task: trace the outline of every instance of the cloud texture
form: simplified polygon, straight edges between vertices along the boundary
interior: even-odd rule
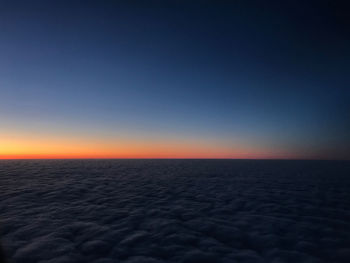
[[[280,262],[350,262],[350,162],[293,161],[169,160],[40,160],[4,161],[0,163],[0,236],[6,253],[11,262],[22,263],[58,263],[81,262],[106,263],[115,262],[136,263],[182,262],[187,263],[202,262]]]

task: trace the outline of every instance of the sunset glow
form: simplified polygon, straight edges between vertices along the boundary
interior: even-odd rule
[[[293,158],[293,156],[284,153],[273,151],[269,152],[264,149],[258,147],[254,148],[244,144],[219,141],[194,140],[183,138],[177,138],[138,140],[134,137],[126,139],[104,139],[100,137],[71,137],[47,136],[16,134],[2,134],[0,141],[0,159],[41,159],[94,158],[187,158],[236,158],[240,159],[273,158]]]
[[[214,11],[206,5],[187,3],[185,8],[169,5],[145,8],[128,2],[88,3],[82,5],[75,3],[51,5],[44,3],[36,5],[29,1],[20,5],[8,5],[0,19],[3,27],[0,37],[0,158],[209,158],[350,159],[349,91],[346,52],[344,39],[325,40],[325,34],[334,34],[334,30],[327,32],[327,25],[319,26],[323,22],[306,19],[310,27],[304,27],[304,22],[289,31],[282,30],[278,23],[265,24],[260,21],[280,21],[288,28],[289,20],[263,12],[256,17],[238,8],[223,8],[224,4],[215,5]]]

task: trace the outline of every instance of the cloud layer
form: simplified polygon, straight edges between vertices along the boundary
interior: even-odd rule
[[[24,263],[38,262],[43,263],[91,262],[96,263],[125,262],[152,263],[163,262],[248,262],[350,262],[350,162],[288,161],[275,161],[185,160],[37,160],[8,161],[2,160],[0,164],[0,236],[6,253],[11,262]]]

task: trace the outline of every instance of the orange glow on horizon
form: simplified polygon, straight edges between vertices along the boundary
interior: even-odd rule
[[[46,135],[46,136],[31,134],[32,135],[12,134],[1,134],[0,139],[0,159],[173,159],[274,159],[295,159],[299,157],[286,152],[278,152],[237,143],[234,145],[227,143],[194,139],[153,139],[151,140],[128,138],[119,139],[88,137],[83,136],[79,138],[72,136],[61,137],[56,135],[52,136]]]
[[[202,143],[186,141],[178,141],[151,140],[147,141],[143,140],[127,139],[116,139],[86,138],[47,136],[14,134],[6,135],[2,134],[0,138],[0,159],[76,159],[87,158],[91,159],[104,158],[199,158],[226,158],[230,157],[230,150],[218,147],[209,143]]]
[[[0,139],[0,159],[120,159],[168,159],[172,158],[181,159],[207,159],[230,159],[234,158],[241,159],[272,158],[274,157],[270,154],[263,153],[252,149],[248,150],[241,147],[224,147],[213,142],[193,142],[184,140],[182,141],[167,141],[117,140],[113,141],[98,140],[94,140],[86,138],[48,138],[50,137],[41,138],[34,136],[30,137],[26,136],[10,135],[12,136],[2,136]]]

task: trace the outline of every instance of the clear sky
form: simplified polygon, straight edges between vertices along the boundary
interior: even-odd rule
[[[76,1],[34,1],[1,1],[0,24],[0,158],[265,158],[350,159],[350,28],[347,8],[336,1]]]

